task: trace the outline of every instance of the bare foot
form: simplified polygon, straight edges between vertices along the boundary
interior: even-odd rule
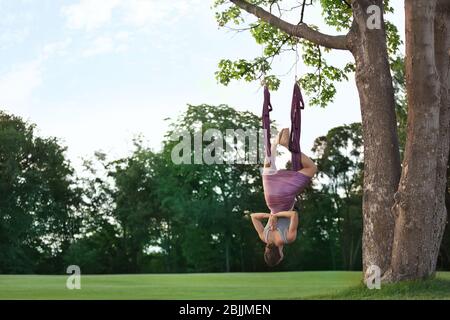
[[[279,138],[279,144],[287,148],[289,147],[289,128],[284,128],[280,131]]]

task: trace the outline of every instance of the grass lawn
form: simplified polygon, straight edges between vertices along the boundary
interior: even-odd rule
[[[361,272],[284,272],[279,273],[179,274],[108,275],[82,275],[81,282],[81,290],[69,290],[65,288],[67,276],[18,275],[0,275],[0,299],[450,299],[450,272],[444,273],[438,273],[436,279],[419,282],[414,282],[382,286],[381,290],[369,290],[361,285]]]

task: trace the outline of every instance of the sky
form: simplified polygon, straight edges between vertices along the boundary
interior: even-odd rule
[[[22,117],[29,122],[37,124],[39,135],[58,137],[63,145],[68,147],[67,156],[75,167],[79,169],[83,158],[92,157],[95,151],[105,152],[113,159],[129,155],[133,147],[132,138],[142,134],[147,144],[155,151],[159,150],[168,124],[165,118],[175,118],[186,110],[187,104],[226,104],[239,110],[261,114],[262,94],[260,84],[235,81],[228,86],[219,85],[214,75],[219,59],[253,58],[261,54],[262,48],[255,43],[248,32],[238,32],[218,27],[214,17],[213,0],[0,0],[0,62],[0,109]],[[302,114],[302,151],[309,156],[314,139],[336,126],[361,121],[358,96],[354,80],[351,76],[349,81],[337,85],[338,92],[335,101],[325,108],[308,105]],[[270,114],[280,128],[290,126],[290,105],[295,75],[294,70],[288,72],[295,61],[294,54],[278,57],[274,63],[274,73],[281,75],[282,84],[279,90],[271,94],[274,111]],[[307,8],[305,22],[318,25],[323,32],[337,33],[323,25],[319,8]],[[403,1],[392,0],[396,13],[387,17],[397,25],[403,37],[404,31]],[[333,51],[328,57],[332,64],[339,66],[352,60],[350,53]],[[307,70],[300,62],[296,72],[300,75]]]

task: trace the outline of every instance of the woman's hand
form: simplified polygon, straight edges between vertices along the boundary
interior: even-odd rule
[[[268,220],[270,230],[276,230],[277,226],[277,216],[273,214],[269,218],[269,222]]]

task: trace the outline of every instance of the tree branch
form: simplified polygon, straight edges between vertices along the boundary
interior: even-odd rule
[[[254,15],[269,24],[292,36],[305,39],[317,45],[323,46],[331,49],[348,50],[347,41],[347,36],[343,35],[333,36],[322,33],[311,28],[303,23],[296,25],[290,23],[270,13],[263,9],[244,0],[229,0],[240,8]]]

